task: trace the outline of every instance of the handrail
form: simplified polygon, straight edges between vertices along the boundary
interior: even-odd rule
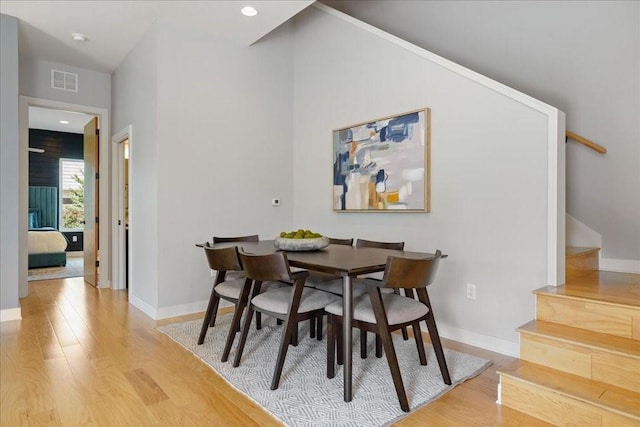
[[[571,139],[584,145],[598,152],[603,154],[607,152],[606,148],[603,147],[589,140],[570,131],[566,131],[566,138]]]

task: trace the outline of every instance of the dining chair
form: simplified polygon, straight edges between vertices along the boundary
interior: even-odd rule
[[[387,242],[362,239],[357,239],[355,247],[360,248],[364,247],[396,250],[404,250],[405,242]],[[342,296],[342,279],[327,282],[316,287],[316,288]],[[356,278],[352,280],[352,294],[354,298],[367,293],[366,287],[363,284],[364,278]],[[360,338],[361,358],[367,358],[367,330],[360,330]],[[382,357],[382,344],[379,337],[376,335],[376,357]],[[408,333],[406,327],[401,329],[404,340],[408,340]],[[399,295],[398,289],[392,291]],[[369,276],[374,278],[377,276]]]
[[[253,235],[231,236],[212,236],[212,244],[238,242],[259,242],[259,234],[251,234]],[[226,280],[243,279],[244,281],[245,276],[243,271],[228,271],[226,276]],[[261,317],[256,315],[256,323],[257,329],[261,329]],[[212,327],[215,325],[211,324],[210,326]],[[215,322],[215,316],[214,319]]]
[[[219,303],[221,299],[233,303],[235,306],[231,324],[223,352],[222,361],[226,361],[236,335],[240,328],[240,320],[247,303],[249,292],[242,293],[245,281],[244,277],[228,279],[228,272],[236,273],[242,270],[242,266],[238,254],[237,246],[224,248],[214,248],[208,242],[203,245],[209,268],[217,271],[197,344],[202,346],[209,328],[215,326]],[[287,286],[278,282],[270,282],[265,284],[264,290]],[[255,327],[260,328],[257,318]]]
[[[412,327],[421,366],[427,363],[419,322],[425,320],[443,379],[445,384],[451,385],[451,380],[443,350],[437,329],[432,307],[427,292],[427,286],[433,283],[442,253],[438,250],[433,258],[425,259],[412,259],[390,256],[388,257],[383,277],[381,281],[368,278],[363,280],[369,294],[355,298],[353,306],[353,326],[376,333],[381,338],[401,408],[406,412],[410,410],[392,338],[391,332],[407,326]],[[341,302],[328,304],[325,309],[329,314],[327,341],[327,376],[332,379],[335,375],[336,342],[341,343],[343,307]],[[418,300],[392,293],[382,293],[381,289],[406,289],[415,290]],[[414,370],[413,375],[418,374]]]
[[[284,321],[285,325],[282,332],[277,358],[271,385],[272,390],[277,390],[283,368],[289,344],[295,344],[295,339],[299,322],[313,318],[323,318],[325,306],[339,299],[332,294],[305,287],[304,284],[309,272],[304,270],[292,272],[286,255],[283,251],[265,255],[251,255],[240,252],[240,258],[247,277],[244,288],[248,289],[253,281],[249,306],[244,321],[233,365],[235,367],[239,366],[246,342],[252,317],[254,312],[259,312]],[[262,292],[263,282],[281,280],[292,282],[292,286]]]

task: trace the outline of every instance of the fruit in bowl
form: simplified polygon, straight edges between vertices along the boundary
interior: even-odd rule
[[[313,232],[309,230],[299,229],[299,230],[288,232],[281,232],[279,237],[275,238],[274,245],[277,249],[288,251],[308,251],[319,250],[329,245],[329,239],[318,233]]]

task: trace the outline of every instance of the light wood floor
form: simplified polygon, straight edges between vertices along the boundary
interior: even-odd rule
[[[82,278],[29,282],[29,297],[21,300],[23,320],[0,323],[0,425],[4,427],[60,425],[137,426],[268,426],[281,424],[259,406],[226,384],[224,380],[188,352],[155,329],[158,325],[199,318],[201,314],[157,321],[152,320],[128,303],[127,294],[122,291],[98,290],[83,283]],[[496,404],[498,377],[495,370],[509,370],[519,366],[517,359],[446,340],[446,347],[491,359],[495,364],[479,376],[460,385],[436,401],[398,422],[398,426],[544,426],[548,424]]]

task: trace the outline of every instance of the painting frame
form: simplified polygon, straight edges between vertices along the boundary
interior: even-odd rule
[[[341,213],[358,212],[412,212],[427,213],[431,211],[431,109],[426,107],[359,123],[332,130],[333,193],[332,201],[333,211]]]

